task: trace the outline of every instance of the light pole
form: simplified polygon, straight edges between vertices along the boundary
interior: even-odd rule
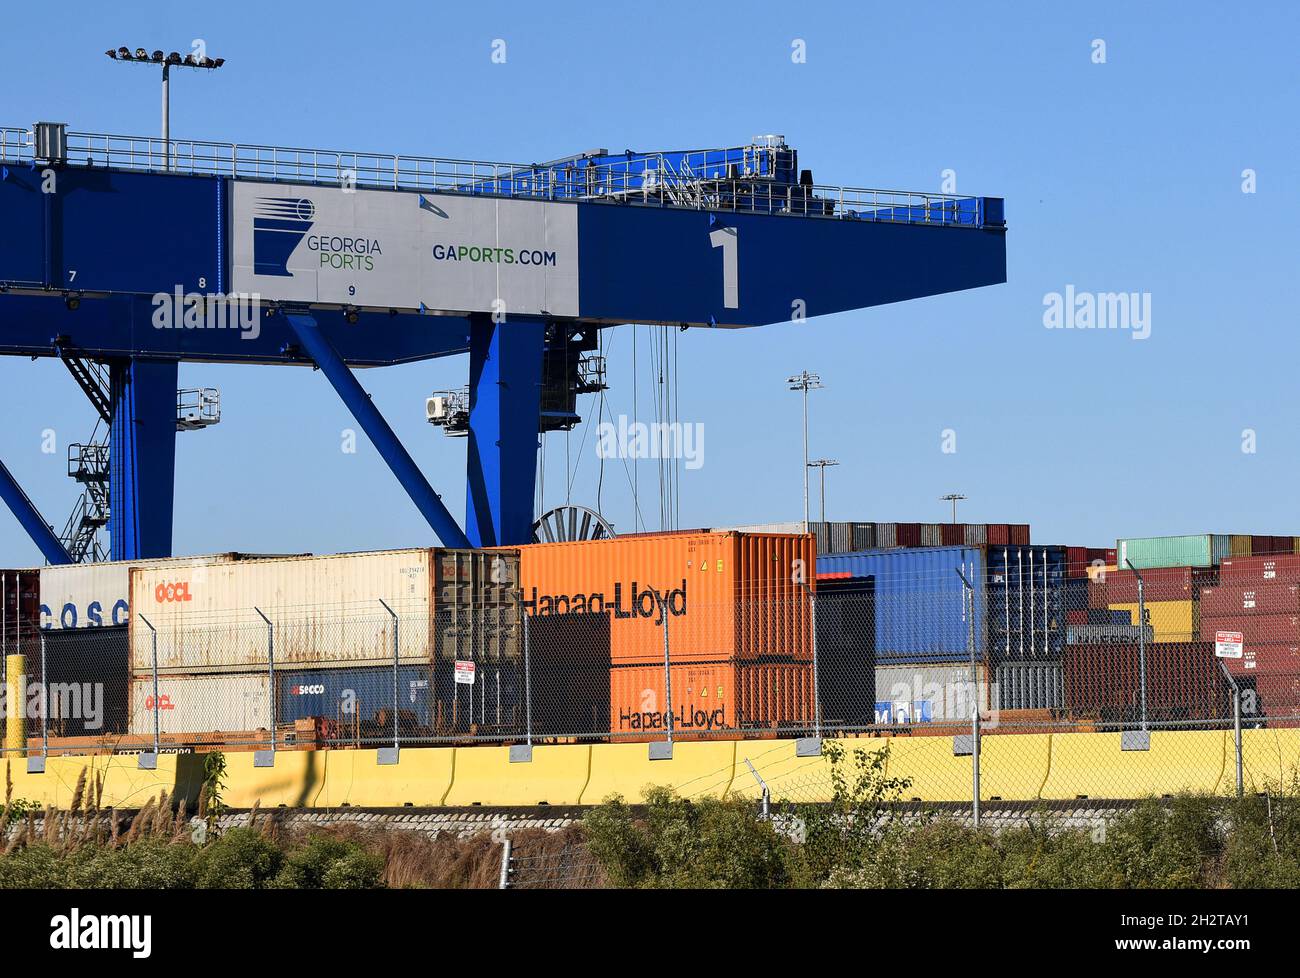
[[[159,65],[162,69],[162,138],[165,170],[171,170],[169,90],[170,70],[172,66],[214,70],[223,66],[225,62],[224,58],[211,59],[205,54],[191,53],[183,57],[174,51],[166,55],[160,50],[155,50],[151,53],[141,47],[133,51],[123,46],[117,49],[110,49],[105,52],[107,56],[116,61],[128,63]]]
[[[803,399],[803,433],[804,455],[803,480],[803,532],[808,533],[809,495],[808,470],[809,466],[808,449],[808,391],[815,389],[821,389],[823,386],[818,375],[804,370],[800,374],[787,378],[789,389],[793,391],[802,391]]]
[[[957,522],[957,502],[968,498],[965,495],[957,493],[950,493],[940,497],[940,501],[949,501],[952,505],[952,522],[955,526]]]
[[[821,521],[825,523],[825,471],[828,466],[835,466],[839,464],[837,460],[829,459],[817,459],[807,463],[809,467],[814,467],[820,469],[820,499]]]

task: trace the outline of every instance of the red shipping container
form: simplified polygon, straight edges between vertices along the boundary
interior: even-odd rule
[[[1246,645],[1243,649],[1243,655],[1241,659],[1226,658],[1222,661],[1232,675],[1240,677],[1293,674],[1300,677],[1300,645],[1269,644],[1271,645]]]
[[[1288,645],[1300,645],[1300,615],[1261,615],[1240,614],[1231,616],[1201,616],[1201,641],[1214,642],[1217,630],[1240,632],[1247,646],[1275,644]]]
[[[1300,555],[1286,554],[1276,556],[1254,557],[1236,557],[1223,560],[1220,567],[1220,583],[1244,584],[1270,582],[1283,583],[1300,583]]]
[[[962,546],[965,542],[965,532],[966,528],[965,524],[943,524],[941,527],[941,541],[944,546]]]
[[[1258,584],[1245,587],[1223,584],[1213,587],[1203,587],[1200,592],[1201,616],[1218,617],[1228,617],[1236,615],[1283,615],[1300,614],[1300,584]]]
[[[918,547],[922,546],[921,535],[921,523],[898,523],[896,527],[897,535],[897,547]]]
[[[1082,547],[1066,547],[1066,572],[1068,578],[1083,578],[1087,576],[1088,558],[1088,548]]]
[[[1027,524],[1012,524],[1008,526],[1009,534],[1009,544],[1028,546],[1030,543],[1030,526]]]
[[[1255,676],[1253,684],[1254,704],[1251,700],[1251,690],[1247,690],[1243,699],[1243,718],[1262,713],[1271,720],[1282,718],[1294,718],[1300,716],[1300,674],[1290,673],[1264,674]]]
[[[1011,543],[1010,536],[1010,527],[1006,524],[986,524],[986,540],[989,545],[1008,545]]]
[[[1200,586],[1218,583],[1212,569],[1184,567],[1150,568],[1141,571],[1144,587],[1144,598],[1146,602],[1196,600]],[[1097,586],[1103,593],[1105,600],[1098,597],[1100,607],[1116,604],[1130,604],[1138,602],[1138,575],[1126,569],[1105,573],[1104,581],[1097,581]]]
[[[1148,645],[1145,650],[1146,694],[1148,720],[1206,719],[1226,716],[1229,705],[1226,693],[1227,685],[1216,660],[1213,645],[1201,642]],[[1138,647],[1126,645],[1068,645],[1063,656],[1064,699],[1067,707],[1073,717],[1091,717],[1107,720],[1133,720],[1140,715],[1141,665]]]

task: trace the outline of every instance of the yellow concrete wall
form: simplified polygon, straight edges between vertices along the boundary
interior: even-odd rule
[[[252,752],[228,752],[225,803],[231,807],[375,807],[591,805],[614,793],[640,803],[647,785],[670,785],[684,797],[759,798],[761,789],[745,762],[749,760],[768,785],[774,801],[815,802],[831,798],[831,766],[826,757],[797,757],[795,740],[677,743],[672,760],[650,761],[647,744],[537,746],[529,763],[510,763],[507,747],[403,748],[398,766],[379,766],[374,750],[281,751],[272,768],[256,768]],[[981,793],[983,800],[1061,800],[1158,796],[1187,791],[1229,793],[1235,785],[1231,731],[1152,732],[1150,752],[1121,752],[1119,733],[994,734],[982,738]],[[50,757],[44,774],[27,774],[24,759],[7,761],[15,798],[69,807],[81,769],[104,773],[104,805],[135,808],[164,789],[195,802],[202,777],[203,755],[160,755],[156,771],[139,771],[135,756]],[[889,750],[885,775],[911,781],[900,795],[906,800],[965,802],[971,797],[971,758],[952,755],[952,737],[842,738],[833,742],[847,752]],[[1247,730],[1242,737],[1247,791],[1269,784],[1289,786],[1300,767],[1300,730]]]

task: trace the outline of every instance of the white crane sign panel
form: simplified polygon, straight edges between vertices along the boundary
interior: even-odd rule
[[[256,293],[266,300],[311,302],[408,310],[422,307],[437,311],[578,316],[577,206],[540,201],[237,181],[233,186],[233,292]]]

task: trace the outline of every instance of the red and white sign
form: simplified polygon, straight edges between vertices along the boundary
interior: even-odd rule
[[[456,660],[454,664],[454,678],[456,684],[472,685],[475,683],[476,665],[473,661]]]
[[[1236,631],[1215,631],[1215,649],[1217,657],[1222,658],[1241,659],[1243,655],[1243,633]]]

